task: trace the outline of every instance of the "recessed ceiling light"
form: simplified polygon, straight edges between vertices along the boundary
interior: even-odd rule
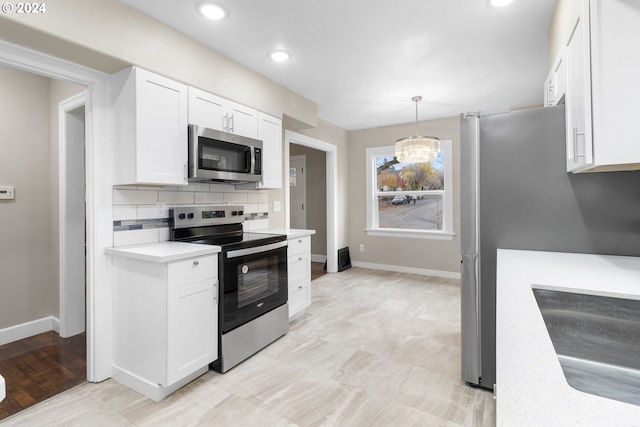
[[[513,2],[513,0],[490,0],[490,5],[496,7],[500,7],[505,6]]]
[[[270,55],[271,59],[277,62],[282,62],[286,61],[290,58],[290,54],[285,51],[280,50],[276,51],[273,51]]]
[[[209,19],[214,20],[219,20],[223,19],[226,15],[226,11],[221,7],[217,5],[209,3],[205,3],[200,6],[200,11],[203,15]]]

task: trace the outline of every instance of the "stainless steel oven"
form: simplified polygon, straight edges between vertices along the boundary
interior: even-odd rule
[[[288,298],[287,281],[287,242],[283,241],[249,248],[224,251],[220,254],[220,268],[219,275],[221,284],[223,288],[221,301],[223,305],[222,333],[226,333],[286,303]]]
[[[221,248],[218,258],[219,292],[219,308],[218,359],[209,366],[220,372],[225,372],[288,332],[287,236],[277,234],[245,233],[242,225],[244,214],[242,206],[220,206],[201,206],[176,208],[171,210],[172,223],[170,231],[172,240],[200,244],[216,245]]]

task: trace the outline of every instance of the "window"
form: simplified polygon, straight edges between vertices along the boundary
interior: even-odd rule
[[[453,239],[452,214],[453,207],[452,162],[452,140],[440,141],[440,152],[435,161],[420,163],[400,163],[394,158],[394,146],[370,148],[366,150],[367,166],[367,234],[372,235],[443,239]]]

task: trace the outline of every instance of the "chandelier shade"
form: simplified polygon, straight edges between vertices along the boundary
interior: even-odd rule
[[[436,159],[440,151],[439,138],[431,136],[412,136],[397,140],[395,144],[395,157],[400,162],[412,163],[421,162],[430,162]],[[416,103],[416,135],[418,135],[418,110],[417,103],[422,100],[422,96],[416,96],[411,99]]]
[[[395,156],[399,162],[415,163],[416,162],[430,162],[436,159],[440,151],[439,139],[437,137],[425,136],[413,136],[411,137],[403,138],[396,141],[395,146]]]

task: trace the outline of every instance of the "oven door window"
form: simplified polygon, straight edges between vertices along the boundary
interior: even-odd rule
[[[198,165],[199,169],[227,172],[244,173],[250,173],[251,165],[251,148],[243,145],[236,144],[199,137],[198,150]]]
[[[288,297],[287,286],[287,280],[286,247],[258,254],[229,259],[225,261],[223,279],[224,292],[223,297],[223,323],[222,328],[225,333],[287,302]]]

